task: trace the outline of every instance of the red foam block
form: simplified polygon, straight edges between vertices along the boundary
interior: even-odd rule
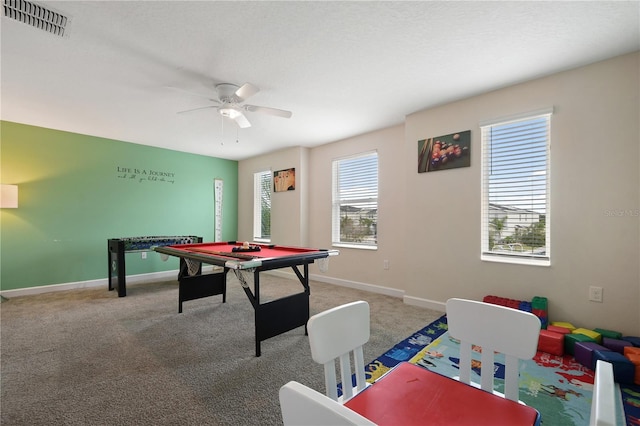
[[[552,325],[548,325],[547,328],[548,331],[552,331],[561,334],[570,334],[571,332],[571,330],[564,327],[556,326]]]
[[[564,334],[554,332],[547,329],[541,329],[538,344],[538,350],[541,351],[560,356],[564,355]]]

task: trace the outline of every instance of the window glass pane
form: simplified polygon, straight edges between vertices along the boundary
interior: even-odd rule
[[[333,203],[332,226],[332,238],[333,244],[345,244],[373,248],[377,247],[378,197],[378,161],[377,154],[375,152],[333,161]]]
[[[254,225],[253,229],[254,239],[261,240],[270,240],[271,234],[270,226],[271,222],[271,192],[272,182],[271,171],[258,172],[254,174]]]
[[[549,136],[550,114],[545,114],[515,121],[500,123],[482,127],[482,174],[483,186],[482,201],[482,249],[483,259],[527,259],[548,264],[550,248],[549,232]]]

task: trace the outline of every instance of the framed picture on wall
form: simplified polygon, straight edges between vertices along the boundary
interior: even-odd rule
[[[288,168],[290,169],[285,169],[274,172],[274,176],[273,180],[274,186],[274,192],[279,192],[295,190],[295,168]]]
[[[470,130],[469,130],[417,141],[418,143],[418,173],[428,172],[451,169],[470,166]]]

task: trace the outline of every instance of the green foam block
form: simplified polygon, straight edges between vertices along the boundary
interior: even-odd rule
[[[602,337],[605,337],[613,339],[621,339],[622,335],[622,333],[620,332],[609,330],[597,328],[595,328],[594,331],[602,335]]]
[[[548,308],[547,298],[545,297],[535,296],[532,300],[531,304],[533,309],[538,309],[547,310]]]
[[[568,354],[574,355],[574,347],[576,342],[596,342],[595,340],[584,334],[577,333],[575,334],[566,334],[564,339],[564,343],[565,353],[570,353]]]

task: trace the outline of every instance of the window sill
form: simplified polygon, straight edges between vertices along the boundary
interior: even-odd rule
[[[505,256],[486,254],[481,254],[481,260],[490,262],[515,264],[535,266],[543,266],[547,267],[551,265],[550,259],[546,258],[536,259],[523,257],[513,256]]]
[[[373,250],[377,250],[377,246],[367,245],[350,244],[346,243],[333,243],[332,246],[333,247],[349,248],[354,249]]]

